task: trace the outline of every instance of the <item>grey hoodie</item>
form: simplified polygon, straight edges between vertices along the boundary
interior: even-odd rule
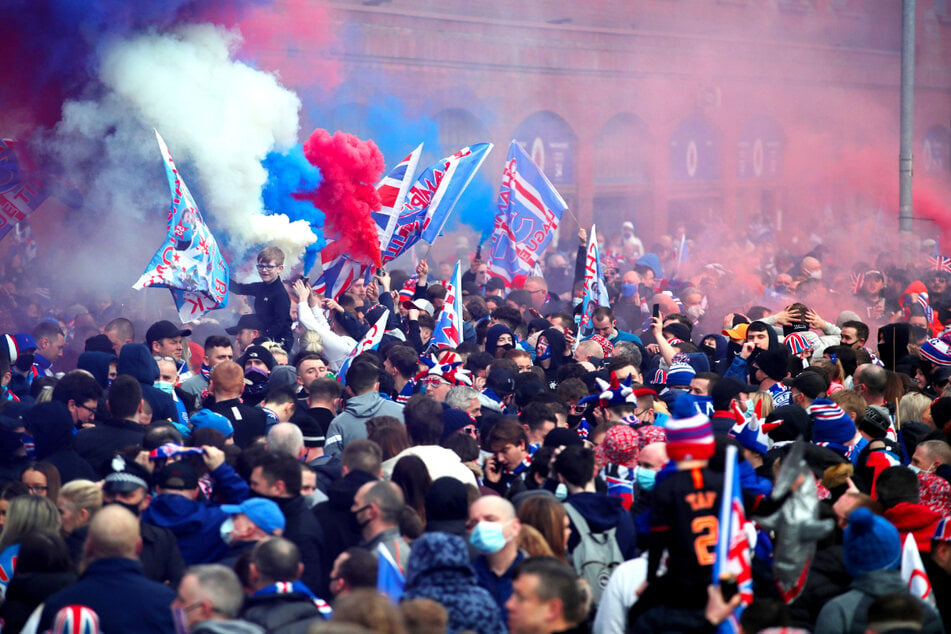
[[[866,617],[869,606],[875,598],[892,593],[907,593],[908,589],[898,570],[877,570],[860,575],[853,580],[850,590],[827,603],[820,612],[814,630],[823,634],[844,634],[852,632],[864,633],[866,629]],[[944,631],[941,619],[933,607],[919,600],[924,613],[924,622],[921,632],[939,634]]]
[[[351,398],[347,401],[343,411],[333,419],[327,431],[324,449],[325,455],[336,456],[342,453],[346,445],[353,440],[367,438],[366,421],[377,416],[393,416],[403,423],[403,405],[383,398],[378,391],[371,391]]]
[[[193,634],[264,634],[265,630],[258,625],[242,620],[209,620],[199,624],[195,629],[191,630]]]

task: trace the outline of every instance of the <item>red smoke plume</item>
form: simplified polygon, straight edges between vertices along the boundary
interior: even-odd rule
[[[322,181],[316,190],[295,195],[298,199],[310,201],[326,215],[324,230],[326,237],[340,241],[344,251],[361,262],[380,266],[380,248],[376,225],[370,214],[381,209],[381,201],[375,187],[385,169],[383,155],[372,140],[363,141],[351,134],[338,131],[332,135],[325,129],[316,129],[303,145],[304,156],[321,171]]]

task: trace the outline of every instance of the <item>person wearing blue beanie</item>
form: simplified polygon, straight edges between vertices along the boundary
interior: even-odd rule
[[[825,604],[819,614],[813,631],[834,634],[866,630],[868,608],[875,599],[884,595],[896,593],[908,594],[908,588],[899,571],[902,549],[899,532],[889,521],[866,508],[862,507],[855,509],[849,516],[843,539],[843,557],[846,570],[853,576],[850,590]],[[921,632],[943,632],[942,622],[936,610],[930,605],[915,597],[924,612],[924,621]]]

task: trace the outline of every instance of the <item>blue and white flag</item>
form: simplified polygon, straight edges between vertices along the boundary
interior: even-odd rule
[[[590,336],[593,332],[592,316],[597,307],[610,305],[600,260],[596,231],[596,226],[592,225],[586,252],[584,287],[584,294],[582,306],[582,312],[579,318],[580,334],[584,337]]]
[[[386,328],[387,320],[389,317],[389,310],[384,310],[384,312],[374,325],[370,328],[361,340],[347,356],[341,366],[340,371],[336,374],[345,385],[346,379],[346,374],[354,358],[364,351],[372,349],[376,349],[379,345]]]
[[[431,345],[437,348],[457,348],[462,340],[462,315],[460,262],[457,261],[451,278],[445,285],[447,293],[442,310],[438,316],[432,338]]]
[[[381,543],[377,548],[378,564],[377,587],[378,591],[388,596],[392,602],[398,603],[403,593],[405,586],[405,576],[398,563],[393,557],[385,545]]]
[[[398,220],[406,195],[414,181],[423,144],[419,144],[413,152],[405,158],[386,175],[376,187],[381,200],[381,210],[370,213],[378,226],[379,240],[382,249],[389,244]]]
[[[194,321],[210,310],[222,308],[227,305],[229,268],[220,253],[215,239],[204,222],[197,205],[184,181],[179,174],[166,145],[159,133],[154,131],[163,157],[172,197],[168,218],[168,234],[165,242],[153,257],[142,276],[132,287],[138,290],[147,287],[164,287],[170,290],[183,323]]]
[[[452,209],[457,202],[493,147],[491,143],[480,143],[463,149],[427,167],[421,172],[412,188],[407,192],[393,231],[386,243],[381,242],[382,261],[383,265],[396,258],[421,239],[431,245],[441,231]]]
[[[737,591],[741,598],[741,602],[732,615],[718,627],[718,633],[723,634],[729,632],[734,633],[739,631],[739,618],[742,612],[753,600],[753,587],[750,543],[746,531],[746,522],[737,463],[737,450],[735,446],[727,446],[724,476],[724,485],[719,513],[719,528],[716,551],[713,567],[713,585],[719,585],[722,578],[730,577],[737,582]]]
[[[543,251],[549,244],[567,206],[565,202],[546,176],[519,144],[513,140],[508,153],[499,194],[498,208],[490,243],[487,269],[489,276],[501,278],[509,285],[515,276],[521,274],[529,275],[536,266]]]

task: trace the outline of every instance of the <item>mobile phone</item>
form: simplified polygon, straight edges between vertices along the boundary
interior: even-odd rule
[[[481,260],[481,256],[482,246],[480,243],[477,247],[475,254],[475,259],[480,260]]]
[[[658,303],[654,303],[652,307],[652,317],[656,318],[660,316],[660,307]]]

